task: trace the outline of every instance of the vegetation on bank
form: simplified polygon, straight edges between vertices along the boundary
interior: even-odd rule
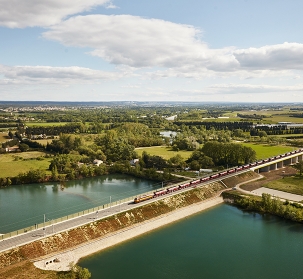
[[[87,268],[83,268],[77,265],[73,265],[71,271],[58,271],[60,272],[42,270],[35,267],[33,263],[29,261],[25,261],[15,265],[2,268],[0,271],[0,278],[21,279],[79,279],[87,279],[91,278],[91,273]]]
[[[287,219],[298,222],[303,222],[303,208],[302,204],[293,202],[289,202],[288,200],[284,201],[276,197],[274,197],[269,194],[262,193],[262,197],[244,194],[238,191],[229,191],[222,194],[225,201],[231,203],[240,207],[245,210],[258,212],[262,214],[268,213]]]

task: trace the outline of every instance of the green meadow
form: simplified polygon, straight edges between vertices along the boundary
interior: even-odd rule
[[[267,158],[281,154],[286,153],[293,150],[295,148],[288,146],[279,145],[273,146],[269,145],[265,145],[250,143],[240,143],[245,146],[250,147],[254,150],[255,150],[257,157],[257,159],[262,159]]]
[[[12,177],[16,176],[20,173],[28,172],[31,169],[37,169],[42,168],[40,169],[46,170],[46,172],[50,174],[50,171],[48,171],[49,163],[50,165],[51,158],[43,158],[39,160],[36,158],[45,156],[45,152],[39,152],[35,151],[33,152],[29,152],[4,154],[0,154],[0,177]]]
[[[285,177],[282,179],[272,181],[266,184],[264,184],[264,187],[286,192],[299,195],[303,195],[303,177],[296,175],[297,176]]]
[[[178,154],[182,156],[185,160],[189,158],[192,152],[193,151],[173,151],[170,147],[162,146],[157,146],[155,147],[150,147],[136,148],[135,151],[141,156],[144,150],[145,151],[150,155],[154,155],[163,157],[165,159],[170,159],[170,158],[175,156]]]

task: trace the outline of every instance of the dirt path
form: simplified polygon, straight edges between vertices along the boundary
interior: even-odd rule
[[[265,172],[260,173],[262,174],[263,178],[259,180],[250,182],[244,185],[240,186],[241,189],[248,191],[252,191],[257,189],[263,187],[264,184],[274,180],[277,180],[282,178],[285,176],[290,176],[295,175],[297,171],[293,168],[288,166],[288,167],[283,168],[275,171]]]

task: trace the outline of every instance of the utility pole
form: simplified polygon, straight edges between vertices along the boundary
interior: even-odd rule
[[[44,237],[45,235],[45,229],[46,231],[45,226],[45,219],[46,217],[44,213],[44,218],[43,225]]]

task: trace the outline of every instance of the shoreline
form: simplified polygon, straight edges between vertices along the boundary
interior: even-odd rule
[[[75,265],[80,259],[93,254],[120,243],[128,240],[166,225],[200,212],[224,202],[222,196],[218,196],[201,202],[171,212],[152,219],[110,234],[101,238],[89,242],[60,253],[51,255],[40,260],[35,261],[34,264],[37,268],[45,270],[64,271],[70,270],[70,264],[72,261]],[[58,259],[60,262],[54,262],[54,259]]]

